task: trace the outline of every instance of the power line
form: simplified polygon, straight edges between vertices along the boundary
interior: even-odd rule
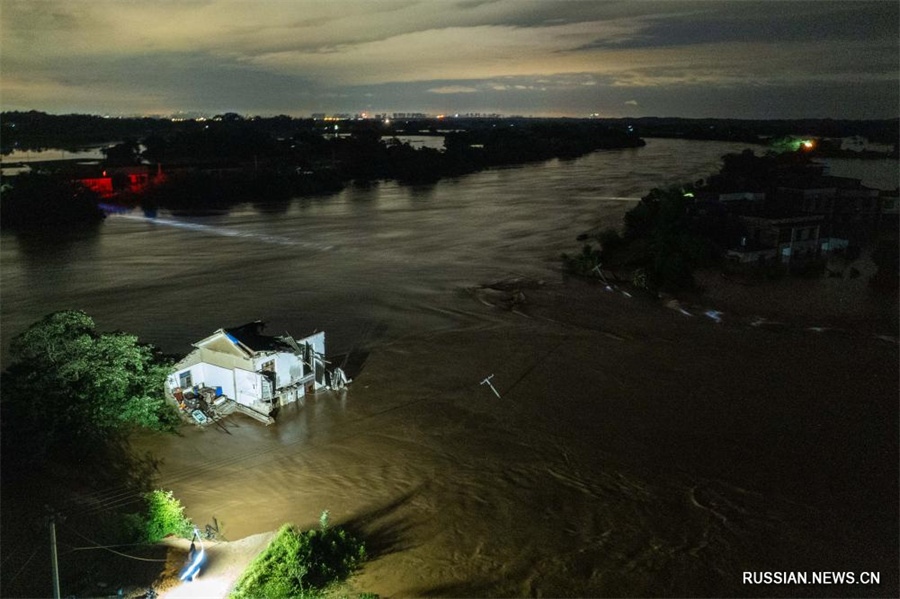
[[[73,528],[66,526],[67,529],[80,537],[93,544],[95,548],[102,549],[123,557],[136,560],[150,562],[160,562],[164,563],[168,561],[167,559],[159,559],[145,558],[129,555],[115,550],[111,548],[113,546],[103,546],[82,534]]]
[[[286,444],[278,444],[250,454],[221,460],[217,463],[213,462],[183,474],[177,474],[160,481],[160,486],[167,486],[173,483],[193,477],[205,471],[250,460],[264,456],[271,458],[273,454],[281,453],[288,450],[294,446],[305,442],[307,440],[302,438]],[[114,497],[101,505],[90,508],[76,514],[84,516],[97,514],[126,505],[135,501],[139,498],[141,494],[125,492],[118,498]],[[351,425],[367,420],[432,399],[431,397],[422,397],[355,419],[344,424]],[[361,431],[356,433],[327,439],[319,443],[308,444],[309,447],[316,447],[326,443],[342,440],[369,431]],[[251,466],[243,466],[237,470],[245,470]]]
[[[7,583],[7,585],[11,584],[24,570],[26,566],[27,566],[37,553],[40,548],[41,547],[37,547],[32,554],[19,570]]]

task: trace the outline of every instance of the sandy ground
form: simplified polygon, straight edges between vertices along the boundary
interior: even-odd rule
[[[252,535],[234,542],[207,542],[204,547],[206,555],[200,575],[191,582],[166,582],[161,585],[167,590],[161,590],[159,594],[160,599],[220,599],[226,597],[241,574],[249,564],[270,542],[274,532]],[[167,543],[185,553],[189,550],[190,542],[182,538]]]

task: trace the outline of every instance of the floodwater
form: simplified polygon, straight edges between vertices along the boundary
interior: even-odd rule
[[[73,160],[77,159],[90,160],[94,160],[103,159],[105,156],[102,150],[110,146],[106,145],[100,146],[88,146],[78,149],[69,150],[58,148],[50,148],[39,150],[26,150],[16,149],[9,153],[2,156],[2,162],[7,163],[24,163],[59,160]]]
[[[719,156],[742,145],[650,139],[646,148],[595,153],[584,158],[489,171],[420,188],[385,184],[279,205],[249,205],[209,216],[113,214],[97,233],[50,239],[2,237],[3,342],[48,311],[71,307],[86,309],[104,329],[121,328],[176,353],[218,328],[259,318],[269,321],[271,332],[325,330],[331,355],[357,347],[368,354],[348,391],[324,392],[283,409],[271,428],[237,415],[222,429],[185,428],[180,436],[140,435],[134,448],[161,459],[158,485],[173,490],[201,526],[216,517],[229,540],[274,529],[286,521],[312,527],[326,508],[333,523],[350,523],[364,530],[372,557],[350,589],[388,596],[891,596],[897,588],[897,343],[852,331],[813,331],[790,323],[761,327],[747,315],[723,314],[718,323],[693,306],[682,312],[560,276],[558,253],[579,249],[574,236],[596,226],[617,226],[630,204],[654,186],[701,178],[715,170]],[[742,571],[879,571],[881,585],[782,587],[742,585]],[[477,301],[466,288],[515,276],[544,280],[545,286],[525,289],[524,313],[508,312]],[[113,489],[98,492],[106,507],[130,499]],[[479,382],[492,373],[500,400]]]
[[[574,161],[552,161],[522,167],[492,170],[420,187],[389,183],[349,188],[336,195],[277,203],[246,204],[229,211],[200,216],[164,213],[149,218],[140,212],[110,216],[97,232],[35,236],[3,234],[1,247],[4,354],[8,339],[48,312],[72,307],[87,310],[101,327],[130,331],[170,352],[187,352],[190,343],[221,327],[261,319],[268,322],[272,333],[304,334],[315,329],[328,331],[329,352],[346,350],[367,339],[464,326],[469,318],[457,309],[456,290],[513,275],[559,279],[559,253],[580,250],[575,236],[597,225],[620,226],[622,214],[652,187],[696,179],[717,171],[720,155],[745,148],[740,144],[651,139],[645,148],[598,152]]]
[[[821,160],[826,166],[830,175],[855,178],[860,179],[863,185],[882,190],[893,190],[900,187],[900,171],[897,160],[885,159],[863,159],[830,158]]]

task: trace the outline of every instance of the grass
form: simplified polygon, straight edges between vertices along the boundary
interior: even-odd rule
[[[322,514],[319,528],[303,531],[292,525],[285,525],[280,528],[266,549],[256,557],[239,579],[231,595],[231,599],[256,599],[263,596],[269,599],[295,598],[308,599],[325,596],[328,591],[351,576],[359,568],[366,557],[365,545],[342,527],[329,527],[327,511]]]

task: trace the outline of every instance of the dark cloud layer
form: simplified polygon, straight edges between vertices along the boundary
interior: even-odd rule
[[[234,110],[260,114],[359,111],[500,112],[513,114],[709,116],[759,118],[804,117],[877,118],[898,116],[898,4],[894,2],[655,2],[620,2],[497,0],[349,2],[309,2],[208,0],[204,2],[79,2],[2,0],[0,75],[3,108],[131,114]]]

